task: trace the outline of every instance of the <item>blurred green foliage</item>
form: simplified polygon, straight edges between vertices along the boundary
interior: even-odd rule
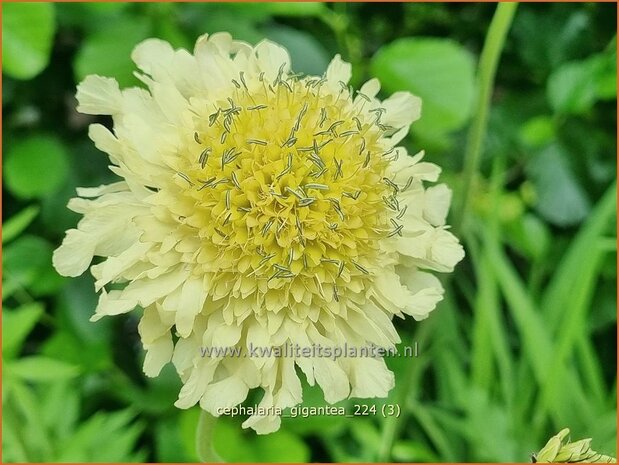
[[[18,79],[29,79],[40,73],[48,65],[55,29],[54,12],[53,5],[46,3],[37,4],[14,4],[6,10],[3,19],[2,33],[3,37],[2,51],[3,59],[3,70]]]
[[[595,450],[616,455],[616,64],[616,4],[522,4],[518,10],[498,70],[483,161],[467,229],[461,232],[468,256],[448,282],[445,302],[424,323],[397,322],[404,342],[418,341],[421,356],[413,359],[394,358],[387,361],[396,374],[396,387],[388,399],[376,399],[376,405],[400,403],[402,416],[353,418],[331,417],[285,418],[280,432],[262,438],[240,428],[240,418],[221,418],[215,432],[215,449],[228,461],[524,461],[560,428],[570,427],[575,437],[592,437]],[[459,196],[466,129],[474,110],[475,68],[494,4],[149,3],[10,3],[3,5],[3,446],[4,461],[157,461],[176,462],[195,461],[194,439],[198,410],[181,411],[172,406],[181,384],[170,366],[157,379],[145,379],[141,372],[142,352],[133,315],[89,323],[97,299],[90,276],[69,280],[58,276],[51,267],[51,252],[79,218],[64,207],[77,186],[93,186],[113,180],[105,158],[87,138],[87,125],[99,119],[75,113],[75,84],[92,72],[116,77],[122,85],[137,85],[129,52],[142,39],[155,36],[190,49],[198,35],[224,30],[252,43],[267,37],[288,47],[296,71],[321,74],[335,53],[353,63],[355,86],[374,76],[380,78],[384,94],[409,89],[423,98],[423,116],[405,142],[411,153],[424,147],[428,158],[444,167],[444,178]],[[323,406],[320,390],[304,386],[304,405]]]
[[[474,90],[474,63],[471,54],[457,43],[446,39],[424,38],[405,38],[396,40],[380,49],[371,59],[371,72],[382,81],[385,92],[391,93],[404,90],[423,97],[423,117],[414,128],[414,133],[439,138],[452,130],[461,128],[471,115]]]

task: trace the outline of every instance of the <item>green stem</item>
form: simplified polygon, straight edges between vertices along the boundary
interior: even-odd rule
[[[408,397],[410,393],[409,387],[411,384],[413,376],[413,369],[408,369],[405,375],[403,382],[404,388],[398,390],[395,397],[395,404],[399,405],[402,409],[401,417],[388,416],[383,424],[383,432],[377,454],[377,462],[387,462],[391,461],[391,454],[393,446],[401,429],[403,422],[401,418],[402,416],[406,417],[405,413],[407,405]]]
[[[420,377],[423,373],[428,365],[428,359],[424,356],[411,361],[407,369],[403,374],[403,378],[396,380],[396,391],[394,394],[394,404],[400,405],[401,413],[399,416],[390,416],[386,418],[383,424],[383,430],[380,443],[377,452],[376,462],[390,462],[393,446],[397,440],[404,424],[405,425],[409,415],[409,405],[411,396],[416,395],[416,388]],[[409,342],[412,343],[417,341],[421,347],[429,347],[428,338],[432,331],[433,326],[432,319],[419,327],[414,336]]]
[[[465,173],[463,195],[457,214],[455,224],[459,227],[464,219],[475,177],[478,169],[482,144],[485,138],[490,101],[496,69],[506,36],[518,4],[514,3],[499,3],[489,28],[480,59],[478,72],[479,90],[476,106],[475,116],[470,129],[465,156]],[[380,446],[377,454],[379,461],[388,461],[391,456],[391,451],[404,421],[406,409],[402,408],[403,412],[400,417],[391,417],[386,420]],[[399,387],[400,391],[395,399],[404,407],[410,394],[414,377],[415,365],[410,365],[405,378]],[[431,329],[427,321],[420,331],[424,334]],[[448,278],[444,286],[447,287]]]
[[[318,18],[333,31],[336,41],[344,59],[352,64],[352,69],[355,70],[361,69],[362,65],[362,53],[361,46],[355,39],[354,34],[349,33],[351,26],[350,20],[347,14],[347,7],[346,3],[339,3],[335,2],[333,10],[326,8]]]
[[[513,19],[518,3],[499,3],[488,30],[480,58],[478,70],[478,91],[473,119],[469,131],[464,159],[464,176],[459,207],[456,211],[457,215],[455,225],[457,229],[461,229],[465,222],[480,163],[482,146],[484,142],[487,128],[488,118],[496,70],[506,37]]]
[[[199,460],[203,463],[222,463],[223,461],[214,450],[213,443],[213,435],[215,424],[217,419],[202,408],[201,411],[196,432],[196,449]]]

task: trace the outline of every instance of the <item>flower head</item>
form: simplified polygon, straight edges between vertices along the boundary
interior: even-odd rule
[[[568,463],[572,462],[601,463],[617,463],[616,458],[601,454],[591,449],[592,438],[588,438],[573,442],[569,438],[570,431],[569,428],[564,428],[549,440],[545,446],[536,454],[532,454],[532,463]]]
[[[451,193],[445,185],[423,186],[438,179],[439,168],[397,145],[420,114],[420,99],[402,91],[381,102],[376,97],[380,84],[373,78],[355,92],[348,85],[352,67],[336,56],[323,76],[293,75],[287,50],[266,40],[253,47],[221,33],[199,38],[193,55],[159,40],[148,40],[135,47],[132,57],[142,72],[136,75],[149,87],[120,90],[114,79],[90,75],[78,87],[79,112],[113,116],[113,133],[98,123],[90,126],[89,135],[99,149],[110,155],[111,170],[123,179],[119,183],[80,190],[68,207],[84,215],[77,228],[68,231],[61,247],[54,253],[54,265],[61,274],[74,277],[84,272],[96,254],[105,260],[91,267],[100,299],[93,320],[144,308],[139,330],[146,352],[144,372],[153,377],[171,360],[184,383],[176,405],[185,409],[197,403],[214,415],[243,401],[252,387],[264,390],[261,407],[287,408],[302,402],[302,391],[297,366],[311,384],[318,383],[331,404],[347,397],[385,397],[395,379],[380,357],[337,358],[288,355],[280,357],[233,356],[201,351],[201,347],[327,347],[376,345],[388,349],[400,341],[392,323],[393,315],[424,319],[442,297],[441,284],[428,270],[449,272],[463,256],[462,248],[444,224]],[[278,429],[280,418],[272,413],[251,415],[243,425],[264,434]],[[113,291],[104,288],[118,282]]]

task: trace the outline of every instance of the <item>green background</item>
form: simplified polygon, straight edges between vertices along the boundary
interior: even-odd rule
[[[525,461],[562,427],[571,427],[573,438],[592,437],[594,450],[616,454],[616,4],[520,4],[498,68],[481,168],[464,229],[457,229],[468,255],[446,282],[446,298],[426,322],[397,321],[403,341],[420,345],[417,359],[390,358],[387,363],[396,372],[396,387],[387,399],[361,402],[369,405],[400,404],[401,417],[284,419],[280,432],[264,437],[240,428],[241,419],[221,418],[215,430],[215,449],[227,461]],[[475,99],[477,62],[495,6],[491,4],[286,4],[12,3],[3,5],[3,414],[2,461],[195,461],[194,434],[199,411],[173,407],[181,383],[169,365],[157,379],[146,379],[141,372],[143,353],[136,329],[138,313],[89,323],[96,301],[92,278],[62,279],[51,268],[51,252],[79,218],[64,207],[77,186],[95,186],[115,179],[107,169],[108,161],[87,138],[87,125],[100,119],[75,113],[75,85],[91,72],[116,77],[123,86],[138,85],[129,56],[136,43],[153,35],[190,50],[194,40],[204,32],[228,31],[236,38],[255,43],[266,36],[288,47],[296,71],[321,74],[336,52],[353,64],[353,85],[378,76],[385,96],[397,90],[409,90],[423,98],[423,115],[404,142],[411,154],[424,147],[428,159],[444,167],[443,179],[460,199],[464,148]],[[306,388],[304,405],[324,406],[320,390]],[[353,400],[341,403],[352,410]]]

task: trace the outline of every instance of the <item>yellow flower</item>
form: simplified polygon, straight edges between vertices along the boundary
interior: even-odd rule
[[[566,427],[549,440],[539,453],[532,455],[532,462],[535,463],[599,463],[616,463],[616,458],[604,455],[592,450],[590,445],[592,440],[591,438],[584,439],[574,442],[570,442],[569,436],[570,430]]]
[[[253,47],[220,33],[198,38],[193,55],[151,38],[137,46],[131,56],[143,73],[137,76],[149,87],[120,90],[115,79],[89,75],[78,87],[79,112],[113,116],[114,133],[99,124],[90,125],[89,134],[96,146],[110,156],[112,171],[124,180],[111,185],[82,189],[68,207],[84,216],[53,256],[56,269],[66,277],[83,274],[96,254],[106,259],[90,268],[101,296],[93,320],[144,308],[139,330],[146,352],[144,372],[153,377],[171,360],[184,383],[176,405],[185,409],[197,403],[214,415],[243,401],[251,388],[264,390],[260,407],[283,409],[302,402],[302,389],[295,367],[299,367],[310,384],[319,384],[330,404],[349,397],[385,397],[395,379],[381,358],[301,356],[264,357],[203,354],[204,347],[330,347],[374,345],[389,349],[400,341],[391,319],[406,314],[417,320],[425,319],[444,293],[438,279],[426,270],[449,272],[464,255],[461,246],[444,224],[452,193],[445,185],[425,188],[423,183],[436,181],[441,169],[421,160],[423,152],[411,157],[399,144],[420,114],[420,99],[402,91],[381,102],[377,99],[379,82],[372,78],[355,93],[348,85],[352,67],[335,56],[323,77],[292,75],[286,49],[266,40]],[[252,415],[243,425],[262,433],[278,430],[281,418],[271,411]],[[113,290],[105,291],[109,283],[123,283]]]

